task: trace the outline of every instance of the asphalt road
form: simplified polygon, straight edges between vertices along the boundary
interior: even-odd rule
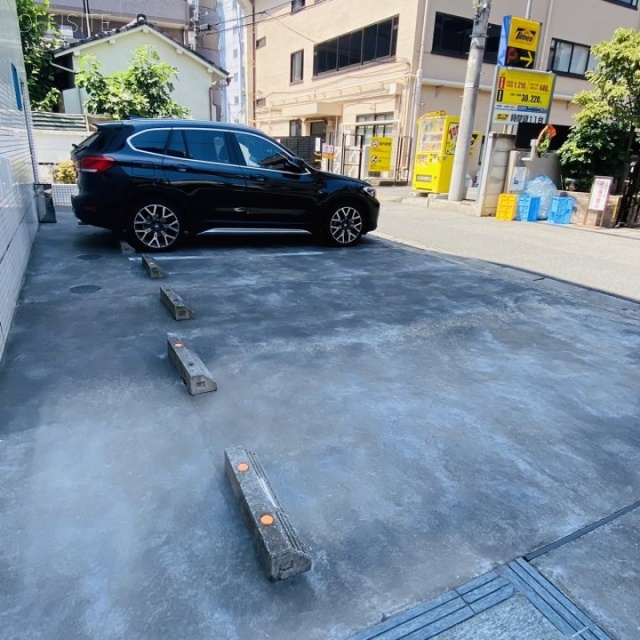
[[[425,200],[419,197],[413,205],[405,203],[410,191],[405,188],[378,188],[382,206],[378,235],[429,250],[510,266],[636,300],[640,300],[640,230],[620,229],[600,230],[575,224],[565,226],[545,223],[504,222],[457,212],[425,207]],[[405,202],[396,202],[403,197]]]

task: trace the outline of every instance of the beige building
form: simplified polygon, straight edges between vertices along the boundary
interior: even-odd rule
[[[241,0],[248,18],[247,77],[247,98],[250,123],[274,136],[316,135],[335,145],[336,157],[333,168],[349,173],[350,155],[362,139],[365,145],[373,134],[394,137],[394,178],[406,177],[416,117],[430,111],[443,110],[452,115],[460,114],[472,22],[474,0],[343,0]],[[554,71],[557,77],[549,122],[569,126],[576,109],[570,102],[576,93],[589,87],[583,75],[593,62],[589,46],[610,38],[617,27],[640,28],[637,0],[493,0],[474,128],[486,132],[502,20],[505,15],[524,16],[530,3],[531,19],[541,23],[536,69]]]
[[[169,37],[142,19],[139,24],[134,24],[71,43],[53,52],[53,57],[57,65],[56,69],[69,69],[71,88],[63,90],[63,95],[66,113],[84,113],[83,103],[86,98],[84,92],[75,87],[74,74],[79,70],[83,56],[90,55],[95,57],[100,65],[103,73],[107,74],[126,69],[132,60],[134,50],[139,47],[149,45],[154,47],[163,62],[167,62],[177,70],[176,77],[171,80],[174,87],[172,98],[181,105],[188,108],[192,118],[204,120],[218,120],[213,95],[214,88],[221,83],[226,85],[227,72],[187,47]]]

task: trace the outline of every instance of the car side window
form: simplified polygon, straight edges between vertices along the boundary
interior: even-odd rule
[[[279,147],[270,141],[260,136],[240,132],[234,133],[245,162],[249,167],[259,167],[267,169],[281,170],[285,170],[289,168],[288,157]]]
[[[228,149],[226,143],[224,131],[201,129],[185,129],[183,132],[185,137],[187,153],[188,158],[201,161],[223,163],[229,163],[230,159]]]
[[[163,154],[168,140],[169,130],[165,129],[160,130],[148,130],[132,137],[130,141],[131,146],[138,150],[158,154]]]
[[[187,152],[183,134],[183,131],[179,129],[173,129],[170,141],[165,153],[169,156],[177,158],[187,158]]]

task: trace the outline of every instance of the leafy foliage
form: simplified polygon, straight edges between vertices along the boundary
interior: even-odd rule
[[[101,72],[101,67],[94,55],[81,58],[80,70],[76,76],[76,84],[87,92],[89,97],[84,106],[88,114],[107,115],[117,119],[124,119],[130,116],[147,117],[187,117],[189,110],[175,102],[171,97],[174,87],[172,80],[177,74],[177,69],[162,60],[154,47],[147,45],[134,50],[132,60],[128,69],[105,75]]]
[[[617,178],[622,178],[630,158],[631,145],[640,125],[640,33],[630,29],[617,29],[612,39],[593,46],[592,51],[598,61],[596,69],[586,74],[594,89],[582,92],[574,98],[574,103],[583,107],[581,112],[575,116],[576,124],[572,129],[567,140],[558,152],[565,176],[576,180],[578,188],[588,190],[594,175],[612,175]]]
[[[59,101],[60,91],[54,87],[55,72],[51,64],[51,51],[59,46],[59,42],[55,37],[56,32],[53,24],[52,17],[47,11],[49,0],[44,0],[40,5],[33,0],[16,0],[16,5],[27,78],[27,85],[32,109],[39,111],[51,111],[55,109]],[[47,33],[54,36],[47,37]]]
[[[77,175],[74,163],[68,159],[67,161],[62,161],[56,165],[54,172],[54,182],[58,184],[76,184]]]

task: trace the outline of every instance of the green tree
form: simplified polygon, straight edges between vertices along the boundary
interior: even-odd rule
[[[581,112],[575,116],[576,124],[571,130],[567,140],[558,153],[565,175],[576,180],[579,188],[589,188],[594,175],[612,175],[620,180],[624,177],[630,158],[632,144],[640,124],[640,33],[630,29],[617,29],[612,39],[593,46],[591,51],[597,60],[597,67],[586,75],[593,88],[577,95],[572,102],[583,107]]]
[[[51,65],[51,51],[60,44],[55,37],[56,31],[53,24],[52,17],[47,11],[49,0],[45,0],[40,4],[32,0],[16,0],[16,5],[27,78],[27,85],[32,109],[40,111],[50,111],[56,108],[60,97],[60,91],[54,87],[55,74],[54,69]]]
[[[85,90],[89,96],[84,105],[88,113],[99,115],[107,115],[117,119],[123,119],[133,115],[141,117],[187,117],[189,110],[175,102],[171,97],[174,87],[172,80],[177,74],[177,69],[166,62],[162,62],[158,53],[153,46],[145,45],[134,50],[132,60],[128,69],[105,75],[101,72],[101,66],[94,56],[86,56],[81,59],[79,71],[76,76],[76,85]]]

